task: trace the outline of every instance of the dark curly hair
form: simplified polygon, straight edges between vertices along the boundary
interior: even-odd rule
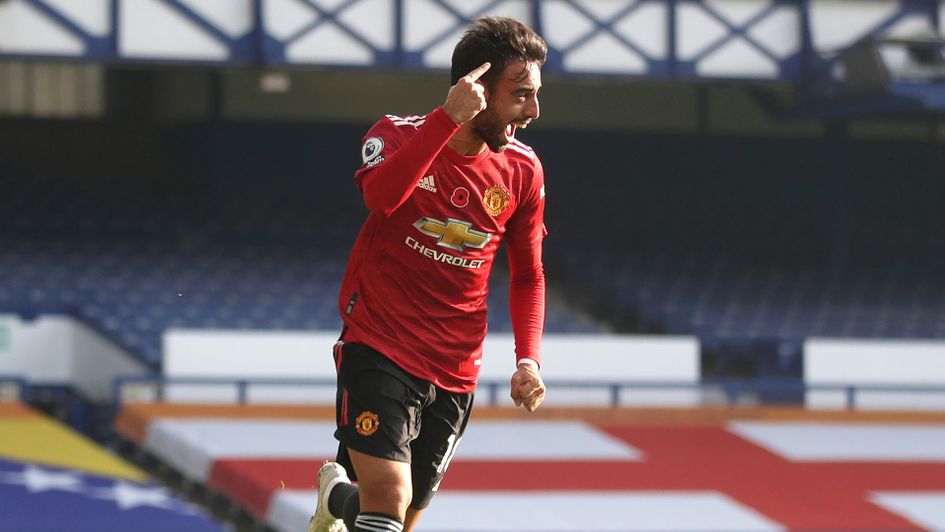
[[[490,16],[478,18],[472,22],[453,51],[451,73],[451,85],[480,65],[488,61],[492,66],[481,79],[488,84],[498,75],[503,72],[510,62],[519,61],[543,65],[547,56],[547,46],[544,40],[530,28],[512,18]]]

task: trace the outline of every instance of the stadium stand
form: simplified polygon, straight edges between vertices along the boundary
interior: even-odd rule
[[[524,17],[549,38],[542,121],[522,136],[541,155],[547,174],[548,332],[624,332],[680,335],[688,363],[684,395],[701,409],[558,409],[553,399],[535,416],[481,407],[422,530],[626,530],[642,530],[945,529],[945,432],[941,413],[889,412],[889,407],[942,410],[939,342],[849,342],[810,338],[945,338],[945,222],[940,87],[924,87],[932,99],[823,100],[856,76],[836,56],[846,46],[940,29],[944,0],[797,2],[585,0],[434,1],[69,2],[0,0],[0,79],[0,310],[24,317],[63,313],[75,316],[160,371],[162,333],[171,328],[337,330],[336,292],[350,244],[366,213],[349,178],[358,161],[357,145],[373,114],[427,111],[394,108],[393,99],[426,106],[447,89],[435,72],[449,63],[448,43],[470,18],[488,10]],[[249,511],[248,530],[298,530],[311,512],[316,467],[334,454],[330,410],[304,406],[174,404],[162,391],[154,404],[110,403],[85,426],[101,425],[122,404],[116,428],[130,457],[167,475],[170,484],[191,496],[199,486]],[[124,464],[21,405],[0,403],[0,530],[145,530],[216,530],[220,526]],[[619,405],[621,380],[670,358],[651,346],[603,365],[585,355],[613,336],[569,337],[557,355],[592,371],[604,404]],[[783,394],[732,387],[728,376],[787,377],[789,400],[809,410],[735,408],[781,401]],[[85,396],[59,382],[28,402],[62,419]],[[509,331],[506,284],[500,262],[489,300],[491,331]],[[886,401],[884,386],[934,386],[930,400]],[[897,109],[908,111],[906,127],[853,122]],[[549,379],[591,380],[563,363],[544,368]],[[900,49],[900,66],[921,67],[931,54]],[[835,388],[823,403],[805,386],[827,382]],[[0,401],[28,384],[0,384]],[[725,410],[707,404],[725,394]],[[856,376],[844,366],[871,366]],[[566,384],[551,392],[567,400]]]
[[[582,187],[562,197],[549,187],[549,223],[558,245],[549,245],[549,265],[574,299],[585,302],[589,311],[614,318],[618,329],[696,335],[720,375],[740,365],[741,374],[799,376],[801,343],[810,336],[873,338],[945,338],[942,228],[945,224],[940,204],[943,193],[937,166],[938,157],[930,143],[899,141],[844,141],[845,164],[841,170],[832,161],[838,146],[809,140],[721,137],[681,139],[611,133],[583,133],[579,143],[565,132],[534,131],[547,167],[568,173],[582,170],[567,162],[565,144],[581,151],[595,166]],[[890,185],[892,175],[900,185]]]
[[[944,225],[933,150],[925,143],[852,141],[848,147],[849,172],[839,176],[828,163],[831,150],[814,141],[754,138],[686,138],[628,134],[537,130],[528,137],[542,155],[549,173],[547,266],[552,285],[547,330],[554,332],[657,332],[698,335],[721,373],[744,357],[751,357],[749,372],[798,376],[800,343],[808,336],[883,338],[945,338],[941,311],[945,297],[939,231]],[[64,176],[4,174],[0,179],[11,193],[0,200],[12,222],[1,230],[0,273],[8,280],[0,289],[0,308],[28,315],[46,312],[72,312],[156,367],[160,357],[160,333],[168,327],[338,329],[334,297],[349,247],[365,213],[349,178],[356,155],[326,160],[318,153],[342,153],[363,131],[353,126],[231,123],[174,128],[163,133],[164,157],[190,169],[185,175],[162,174],[159,179],[137,176]],[[508,331],[507,295],[500,262],[490,298],[490,331]],[[561,181],[584,170],[568,153],[578,149],[598,165],[578,188]],[[908,183],[890,199],[886,178],[891,174]],[[772,165],[773,160],[790,160],[792,164]]]
[[[67,313],[78,317],[157,369],[160,365],[162,332],[168,328],[340,330],[336,299],[347,253],[365,214],[350,176],[357,159],[342,162],[314,177],[274,177],[267,175],[269,161],[247,159],[242,167],[215,168],[196,185],[170,176],[158,184],[136,176],[0,176],[0,185],[18,192],[0,200],[12,223],[0,230],[0,274],[6,281],[0,288],[0,310],[33,316],[43,313]],[[552,296],[546,329],[558,332],[602,332],[606,326]],[[490,292],[490,331],[509,332],[507,275],[499,264]],[[247,135],[229,134],[237,145]],[[280,147],[281,154],[301,146]],[[222,172],[226,178],[211,177]]]

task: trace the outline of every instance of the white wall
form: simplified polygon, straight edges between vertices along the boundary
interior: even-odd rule
[[[542,377],[550,383],[546,404],[610,405],[610,391],[605,389],[581,390],[554,389],[554,380],[581,381],[664,381],[697,383],[700,379],[698,340],[693,337],[674,336],[546,334],[542,343]],[[508,382],[514,370],[514,340],[511,334],[495,334],[488,337],[485,341],[481,380]],[[622,404],[677,406],[690,406],[698,403],[700,395],[696,390],[626,390],[622,392]],[[508,386],[503,386],[500,394],[503,404],[511,404]]]
[[[7,344],[0,347],[0,373],[19,375],[33,381],[61,384],[69,381],[71,369],[69,342],[71,324],[69,318],[44,316],[32,321],[24,321],[13,315],[0,314],[0,328],[6,329]]]
[[[164,334],[164,374],[169,377],[334,379],[335,373],[331,351],[338,332],[281,332],[201,330],[172,329]],[[689,337],[658,337],[615,335],[546,335],[542,344],[543,360],[542,374],[546,380],[651,381],[699,382],[699,350],[697,340]],[[509,391],[505,385],[515,368],[514,343],[510,334],[493,334],[485,342],[481,378],[485,381],[498,381],[504,384],[499,397],[506,398]],[[276,389],[252,388],[251,398],[258,401],[332,402],[334,389],[333,385],[316,389],[310,386],[281,389],[276,396]],[[697,403],[699,394],[695,390],[625,391],[625,404],[691,405]],[[169,389],[167,395],[170,400],[211,400],[228,402],[235,399],[233,387],[219,387],[211,392],[194,386],[179,385]],[[610,396],[608,390],[586,391],[551,390],[548,404],[609,404]]]
[[[109,400],[113,398],[113,385],[117,376],[149,374],[149,369],[127,352],[79,321],[67,317],[71,322],[71,337],[69,343],[71,351],[71,369],[70,373],[73,385],[89,397],[94,399]]]
[[[119,375],[147,373],[147,369],[126,352],[80,322],[68,316],[41,316],[35,320],[25,321],[14,315],[0,314],[0,327],[6,331],[7,342],[0,345],[0,373],[21,376],[29,382],[48,384],[72,385],[90,399],[102,400],[111,399],[113,380]]]
[[[945,342],[894,340],[863,340],[812,338],[804,343],[804,379],[809,384],[838,384],[928,386],[945,387]],[[856,405],[858,409],[945,409],[945,393],[857,392]],[[815,408],[844,408],[846,397],[842,391],[814,391],[807,394],[807,406]]]
[[[163,373],[167,377],[236,379],[243,378],[302,379],[334,379],[335,372],[331,350],[338,337],[338,332],[278,331],[242,331],[191,329],[170,329],[163,335]],[[327,386],[254,386],[249,393],[252,402],[306,403],[315,401],[329,403],[334,401],[334,384]],[[195,401],[232,402],[237,399],[237,392],[232,386],[174,385],[166,388],[166,399],[173,401]]]

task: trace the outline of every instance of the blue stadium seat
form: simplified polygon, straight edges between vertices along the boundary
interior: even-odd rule
[[[351,206],[350,198],[339,202],[350,215],[341,219],[333,209],[312,209],[293,192],[277,193],[263,198],[253,193],[226,190],[207,195],[196,192],[183,197],[156,197],[133,180],[109,179],[70,187],[68,178],[49,187],[26,180],[15,180],[17,193],[1,199],[12,222],[0,231],[0,310],[32,316],[45,312],[69,313],[82,320],[156,369],[160,363],[161,335],[167,328],[289,329],[340,330],[336,299],[348,253],[364,214]],[[549,297],[546,330],[560,332],[598,332],[604,326],[562,303],[562,298]],[[500,263],[489,299],[491,331],[509,332],[507,275]],[[310,193],[326,193],[320,187]]]

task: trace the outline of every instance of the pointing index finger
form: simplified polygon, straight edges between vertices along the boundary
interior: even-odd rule
[[[491,62],[486,62],[481,65],[472,71],[468,73],[465,77],[469,82],[475,82],[491,68]]]

